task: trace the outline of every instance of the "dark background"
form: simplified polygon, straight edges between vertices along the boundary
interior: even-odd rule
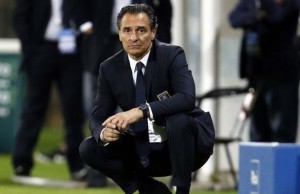
[[[14,4],[14,0],[0,0],[0,38],[12,38],[16,37],[12,25],[12,9]]]

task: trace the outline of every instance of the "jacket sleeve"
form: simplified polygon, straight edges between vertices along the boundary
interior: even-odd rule
[[[30,53],[32,41],[30,39],[31,29],[30,22],[31,14],[32,4],[32,0],[16,0],[15,6],[13,10],[12,17],[13,15],[13,24],[15,31],[21,42],[22,51],[24,55],[28,55]]]
[[[102,130],[103,129],[102,124],[109,116],[113,115],[115,110],[116,110],[116,104],[113,97],[111,90],[111,89],[106,78],[106,76],[103,72],[103,65],[100,65],[100,71],[98,80],[98,88],[96,96],[94,102],[93,108],[90,119],[89,126],[93,137],[94,137],[98,144],[101,144],[102,141],[100,139],[100,134]]]
[[[67,3],[69,7],[72,18],[74,18],[75,23],[78,29],[82,24],[83,24],[86,22],[91,21],[90,12],[91,0],[64,0],[68,2]]]
[[[255,1],[253,0],[239,0],[238,2],[230,13],[229,16],[229,21],[232,27],[237,28],[244,28],[248,27],[252,25],[257,21],[256,18],[256,9]]]
[[[187,112],[193,110],[195,106],[195,84],[192,75],[191,71],[188,69],[188,65],[186,59],[185,54],[182,48],[176,46],[171,49],[161,47],[161,49],[168,50],[170,52],[162,54],[158,50],[156,55],[164,55],[163,59],[167,59],[160,62],[160,64],[168,64],[167,74],[162,76],[156,79],[169,79],[169,88],[165,88],[171,90],[171,96],[161,101],[157,100],[155,101],[149,102],[149,104],[153,113],[154,120],[158,119],[165,116],[182,112]]]

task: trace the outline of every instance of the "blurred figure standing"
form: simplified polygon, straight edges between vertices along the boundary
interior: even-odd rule
[[[13,18],[14,26],[21,43],[23,60],[21,65],[21,69],[26,75],[27,88],[24,106],[22,112],[20,125],[16,135],[13,153],[13,165],[15,175],[24,176],[29,176],[34,164],[32,156],[34,148],[37,142],[44,120],[51,92],[52,84],[55,83],[59,92],[63,112],[65,129],[65,140],[67,147],[67,151],[66,156],[70,172],[73,180],[80,180],[85,177],[84,166],[79,156],[78,147],[83,138],[83,123],[84,119],[82,101],[82,67],[76,45],[76,34],[71,28],[71,21],[68,7],[64,0],[16,0],[15,8],[13,12]]]
[[[240,78],[247,78],[249,82],[249,86],[254,88],[257,94],[256,101],[252,110],[250,132],[250,140],[260,142],[295,142],[297,136],[298,106],[299,62],[298,53],[294,43],[297,30],[300,1],[296,0],[239,0],[229,16],[229,21],[234,28],[242,28],[244,32],[242,40],[240,59]]]
[[[83,84],[84,101],[84,105],[86,113],[89,116],[97,90],[97,80],[100,63],[122,49],[122,45],[119,39],[118,32],[116,25],[116,21],[117,15],[121,8],[132,3],[146,3],[152,6],[158,15],[158,25],[159,25],[157,37],[162,42],[171,43],[171,29],[172,9],[171,0],[83,0],[70,0],[70,3],[73,3],[72,13],[74,16],[76,23],[82,34],[81,49],[81,55],[84,66]],[[100,175],[101,172],[90,170],[87,179],[89,186],[105,186],[106,182],[104,176]]]

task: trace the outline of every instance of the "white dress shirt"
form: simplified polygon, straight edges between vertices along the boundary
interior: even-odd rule
[[[62,0],[51,0],[51,14],[50,19],[47,26],[45,34],[45,39],[47,40],[54,41],[58,40],[59,34],[61,32],[62,28]]]

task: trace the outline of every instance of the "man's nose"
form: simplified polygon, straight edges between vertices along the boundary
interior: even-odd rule
[[[138,38],[136,31],[135,33],[134,31],[131,35],[130,39],[133,41],[136,41]]]

